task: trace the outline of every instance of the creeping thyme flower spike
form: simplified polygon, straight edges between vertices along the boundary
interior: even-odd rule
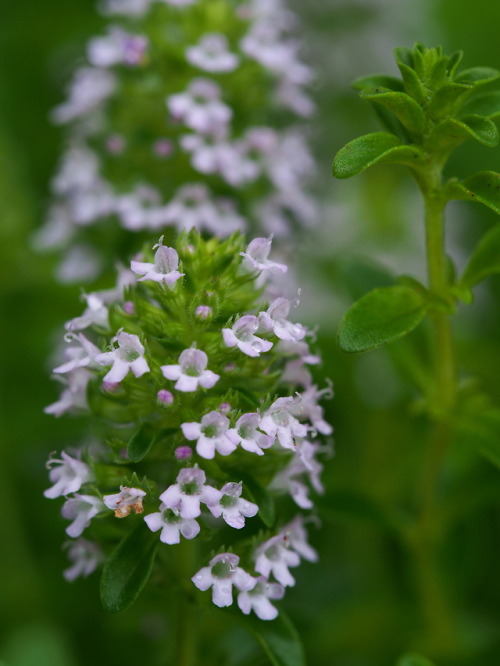
[[[206,459],[213,459],[216,451],[225,457],[230,454],[237,448],[237,438],[234,433],[229,427],[230,423],[228,418],[219,412],[214,410],[203,416],[200,423],[192,422],[183,423],[181,426],[184,436],[189,440],[196,440],[196,450],[199,455]]]
[[[205,591],[212,587],[212,599],[214,604],[219,607],[225,607],[233,604],[232,590],[233,584],[239,591],[247,591],[253,588],[256,583],[256,579],[239,567],[239,557],[231,553],[221,553],[210,560],[209,566],[201,569],[192,577],[192,581],[198,589]]]
[[[54,483],[52,487],[44,491],[44,496],[51,499],[77,492],[85,484],[91,481],[93,477],[90,467],[85,463],[78,459],[72,457],[62,450],[60,459],[49,457],[46,466],[50,471],[49,474],[50,481]]]
[[[125,378],[130,370],[137,378],[150,371],[149,365],[144,357],[145,350],[137,335],[121,331],[115,336],[114,340],[118,343],[118,347],[111,351],[99,354],[95,359],[98,364],[105,366],[112,365],[111,369],[105,376],[103,382],[119,383]]]
[[[175,249],[163,245],[163,235],[157,244],[153,247],[156,251],[153,263],[134,261],[131,262],[131,268],[134,273],[144,276],[138,279],[138,281],[152,280],[156,282],[162,282],[170,286],[174,284],[185,274],[178,271],[179,260],[178,255]]]
[[[161,501],[168,509],[176,509],[181,517],[187,519],[197,518],[201,513],[200,503],[204,503],[208,506],[215,505],[220,500],[221,492],[209,485],[205,484],[206,476],[204,472],[196,466],[189,468],[185,468],[180,471],[177,477],[177,483],[170,486],[159,496]]]
[[[140,489],[120,486],[120,492],[115,494],[103,496],[103,502],[108,509],[114,510],[115,517],[119,518],[123,518],[129,515],[133,511],[136,515],[144,512],[142,501],[146,494],[146,492]]]
[[[300,565],[300,558],[298,554],[290,549],[286,536],[282,535],[277,535],[266,541],[258,548],[255,554],[255,570],[268,578],[272,574],[279,583],[286,587],[295,585],[295,580],[289,571],[289,567],[294,567]]]
[[[274,620],[278,615],[278,610],[272,604],[269,599],[278,600],[284,597],[285,591],[284,586],[279,583],[270,583],[265,576],[259,576],[255,585],[250,591],[241,591],[238,595],[237,602],[240,609],[244,614],[249,615],[252,610],[262,620]]]
[[[183,350],[183,352],[179,355],[179,365],[167,365],[161,366],[161,370],[164,377],[171,380],[176,381],[175,389],[182,392],[192,392],[197,390],[199,386],[206,389],[211,388],[216,384],[219,379],[219,375],[211,371],[206,369],[208,362],[208,357],[203,351],[193,348]]]
[[[197,521],[192,518],[182,517],[179,509],[175,507],[171,508],[163,503],[160,506],[160,511],[148,515],[143,518],[151,531],[156,532],[161,530],[160,537],[160,541],[169,545],[180,543],[180,535],[189,540],[195,538],[200,531],[200,527]]]
[[[240,253],[244,258],[244,264],[250,271],[254,270],[264,272],[268,271],[271,273],[279,274],[286,273],[288,269],[286,265],[275,262],[268,259],[271,249],[272,239],[272,235],[266,238],[254,238],[249,244],[245,252]]]
[[[90,523],[91,519],[106,508],[100,498],[94,496],[75,493],[72,497],[68,498],[62,508],[62,516],[67,519],[73,521],[66,529],[67,535],[73,538],[79,537]]]
[[[237,320],[233,325],[231,329],[227,328],[222,329],[223,340],[227,347],[237,347],[245,354],[251,357],[257,357],[263,352],[268,352],[274,344],[253,334],[259,329],[259,319],[253,315],[244,315]]]
[[[208,507],[212,514],[216,517],[222,517],[227,524],[232,527],[238,529],[242,529],[245,525],[245,518],[255,516],[260,508],[257,505],[247,500],[241,498],[242,490],[242,483],[228,482],[221,489],[222,494],[218,503]]]
[[[63,571],[64,578],[68,581],[72,581],[80,577],[86,578],[100,565],[104,558],[104,554],[97,543],[81,538],[71,541],[65,542],[64,547],[67,548],[68,556],[73,565]]]

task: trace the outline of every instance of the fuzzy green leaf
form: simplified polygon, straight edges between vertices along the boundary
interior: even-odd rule
[[[454,105],[460,105],[471,92],[473,87],[469,84],[461,83],[450,83],[443,86],[437,90],[427,108],[428,115],[435,120],[442,118],[453,113]]]
[[[414,653],[409,653],[402,656],[397,662],[397,666],[434,666],[434,663],[425,657],[421,655]]]
[[[155,438],[150,436],[150,428],[143,424],[139,429],[132,437],[129,441],[127,447],[127,454],[129,459],[133,462],[139,462],[148,454],[154,442]]]
[[[496,119],[500,117],[500,91],[496,90],[476,96],[471,100],[467,102],[463,109],[464,113],[477,115],[486,117],[490,119]]]
[[[396,47],[393,52],[395,60],[398,64],[402,63],[409,67],[413,69],[414,65],[414,61],[413,54],[412,50],[405,47]]]
[[[101,598],[104,609],[112,613],[123,611],[131,605],[136,599],[149,579],[159,541],[158,537],[148,529],[145,523],[141,520],[135,529],[122,540],[108,558],[104,565],[100,583]]]
[[[454,199],[472,201],[477,201],[487,206],[498,214],[500,214],[500,174],[492,171],[479,172],[467,178],[463,181],[450,181],[446,188],[446,191],[450,199]]]
[[[467,139],[472,138],[486,146],[490,147],[494,147],[498,144],[499,136],[496,126],[491,120],[474,115],[470,115],[460,121],[455,119],[447,118],[436,125],[430,135],[428,142],[432,148],[434,153],[441,153],[446,155]]]
[[[419,135],[423,133],[425,128],[425,117],[421,108],[417,102],[404,92],[395,92],[380,88],[369,88],[363,90],[360,94],[361,98],[380,104],[392,112],[409,132]]]
[[[473,67],[459,73],[455,80],[458,82],[467,82],[476,85],[482,85],[494,81],[500,77],[500,72],[495,69],[487,67]]]
[[[398,62],[397,64],[401,72],[404,83],[405,92],[410,95],[414,100],[420,104],[422,104],[426,101],[427,95],[425,88],[418,77],[414,69],[402,62]]]
[[[279,615],[275,620],[269,621],[263,621],[252,615],[240,617],[240,622],[246,629],[250,633],[255,637],[273,666],[306,666],[305,656],[299,635],[289,618],[281,610]]]
[[[465,269],[460,281],[460,286],[470,287],[476,284],[494,274],[500,273],[500,224],[497,224],[482,237],[475,249]]]
[[[355,90],[363,90],[367,88],[372,88],[383,87],[393,91],[403,91],[403,85],[400,79],[389,75],[381,74],[373,74],[364,77],[360,77],[354,80],[351,85]]]
[[[411,288],[403,285],[397,285],[373,290],[354,303],[341,320],[338,332],[338,342],[343,351],[351,353],[367,351],[394,341],[409,333],[419,324],[425,315],[427,308],[427,304],[423,297]]]
[[[338,178],[349,178],[376,164],[403,164],[411,167],[421,163],[424,157],[417,147],[410,145],[403,145],[395,135],[384,132],[375,132],[355,139],[339,150],[333,161],[332,174]]]

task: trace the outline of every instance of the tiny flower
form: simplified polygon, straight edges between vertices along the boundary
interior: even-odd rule
[[[105,366],[112,365],[111,369],[105,376],[103,381],[108,382],[121,382],[130,370],[137,378],[150,371],[149,365],[144,357],[145,350],[137,335],[128,333],[121,331],[115,336],[114,340],[118,343],[118,347],[111,351],[100,354],[96,357],[96,362],[101,365]]]
[[[67,322],[65,326],[67,330],[71,331],[84,329],[94,325],[101,328],[109,328],[108,309],[104,303],[104,301],[98,294],[92,293],[83,296],[87,303],[87,307],[82,315]]]
[[[332,398],[332,387],[330,386],[320,391],[316,385],[311,385],[302,393],[298,395],[294,402],[290,411],[296,416],[309,419],[316,430],[324,435],[328,435],[332,434],[333,430],[332,426],[324,419],[324,411],[322,407],[318,402],[323,396]]]
[[[227,524],[233,528],[240,529],[245,526],[245,518],[255,516],[259,510],[257,505],[241,498],[242,490],[242,483],[228,482],[221,489],[222,495],[218,502],[220,503],[209,506],[210,512],[216,517],[222,517]]]
[[[300,558],[297,553],[289,549],[289,545],[285,536],[281,535],[277,535],[263,543],[257,550],[255,554],[256,559],[255,570],[267,577],[272,573],[278,582],[285,586],[294,586],[295,580],[289,571],[288,567],[298,566],[300,562]]]
[[[136,514],[144,513],[143,512],[142,498],[147,494],[142,490],[137,488],[129,488],[124,486],[120,486],[120,493],[109,495],[103,495],[103,502],[108,509],[114,510],[115,514],[115,517],[120,518],[127,517],[132,510]]]
[[[311,547],[307,540],[307,533],[304,527],[304,522],[302,516],[298,515],[281,530],[281,534],[285,536],[288,540],[289,546],[303,558],[311,562],[316,562],[318,559],[318,555],[315,549]]]
[[[185,446],[180,446],[175,449],[174,454],[177,460],[183,460],[191,458],[193,454],[193,450],[190,446],[184,445]]]
[[[106,36],[92,39],[89,43],[88,50],[88,58],[91,64],[97,67],[107,68],[118,64],[122,64],[130,66],[136,66],[143,62],[145,53],[148,46],[148,41],[144,36],[131,34],[115,26],[111,26]]]
[[[197,440],[196,446],[196,450],[199,455],[206,459],[212,459],[215,455],[215,451],[225,456],[233,452],[237,446],[235,434],[229,428],[229,419],[219,412],[214,410],[208,413],[202,417],[201,423],[191,422],[181,424],[183,435],[189,440]]]
[[[233,584],[239,591],[247,591],[251,589],[255,586],[256,579],[239,567],[239,557],[231,553],[222,553],[211,559],[208,567],[204,567],[193,576],[191,580],[199,590],[205,591],[212,587],[212,597],[213,603],[219,607],[229,606],[233,603],[232,592],[232,588]]]
[[[213,313],[213,311],[211,307],[206,305],[199,305],[195,310],[195,315],[198,319],[205,320],[211,317]]]
[[[278,614],[277,609],[273,606],[269,600],[282,599],[285,593],[285,588],[280,583],[271,583],[263,576],[257,577],[257,582],[251,590],[240,592],[237,599],[238,605],[244,614],[248,615],[253,610],[257,616],[262,620],[272,620],[276,618]]]
[[[299,422],[290,412],[294,402],[294,397],[283,397],[277,399],[266,412],[262,418],[260,427],[267,434],[278,439],[278,441],[283,448],[291,449],[295,449],[296,444],[295,439],[305,437],[308,431],[307,427]]]
[[[134,273],[144,276],[137,281],[151,280],[158,282],[162,282],[168,285],[172,285],[184,275],[177,270],[179,263],[178,255],[175,249],[162,245],[163,235],[153,249],[157,248],[154,259],[154,263],[131,261],[131,268]]]
[[[306,328],[299,323],[293,323],[287,320],[291,303],[288,299],[281,297],[273,301],[267,311],[259,313],[259,319],[262,327],[266,330],[272,330],[276,336],[282,340],[297,342],[304,338],[306,334]]]
[[[235,427],[233,431],[238,440],[238,444],[244,449],[258,455],[264,455],[263,449],[269,448],[274,442],[274,437],[258,431],[262,419],[258,413],[246,413],[241,416],[236,423]]]
[[[82,334],[75,335],[67,334],[64,339],[69,342],[75,341],[79,344],[66,348],[65,353],[69,360],[65,363],[55,368],[53,372],[57,374],[65,374],[79,368],[90,366],[91,367],[96,367],[95,358],[100,352],[99,348],[90,341]]]
[[[219,375],[207,369],[208,359],[207,355],[202,351],[194,348],[190,348],[183,351],[180,355],[178,365],[169,365],[161,366],[161,370],[165,378],[176,381],[175,387],[177,391],[188,392],[196,391],[199,386],[206,388],[212,388],[219,379]]]
[[[77,70],[69,89],[68,100],[59,106],[53,111],[52,116],[53,120],[58,124],[63,124],[82,116],[96,108],[103,102],[112,95],[116,88],[117,81],[114,75],[107,70],[90,67],[84,67]]]
[[[193,65],[205,71],[212,72],[229,72],[234,70],[239,64],[239,57],[228,51],[228,43],[226,38],[223,34],[215,33],[207,33],[202,37],[197,45],[190,47],[186,50],[186,59]]]
[[[272,235],[267,238],[254,238],[249,244],[245,252],[240,253],[244,258],[245,266],[251,270],[268,271],[275,274],[286,273],[288,269],[286,265],[271,261],[268,258],[271,249]]]
[[[48,414],[52,414],[58,417],[64,413],[73,409],[83,409],[87,408],[87,387],[89,382],[93,375],[86,368],[77,368],[66,375],[62,381],[67,385],[61,394],[59,400],[44,408],[44,412]]]
[[[78,459],[71,457],[62,450],[60,459],[50,457],[45,466],[50,470],[49,475],[50,481],[54,483],[52,487],[44,491],[44,496],[51,499],[61,496],[76,492],[86,483],[92,480],[92,473],[90,467],[85,463]],[[54,464],[58,466],[51,469]]]
[[[179,511],[179,515],[183,518],[190,519],[198,517],[201,512],[200,503],[202,502],[208,506],[215,504],[219,501],[221,494],[217,489],[205,484],[206,477],[204,472],[196,466],[192,468],[185,468],[180,471],[177,477],[177,483],[170,486],[160,495],[160,499],[167,508],[175,509]]]
[[[224,132],[232,116],[232,110],[220,100],[221,89],[215,82],[204,78],[197,78],[192,81],[185,92],[172,95],[167,99],[167,105],[170,112],[176,120],[181,120],[188,127],[200,133],[215,134],[219,135]]]
[[[89,495],[83,495],[76,493],[70,498],[68,498],[62,508],[62,517],[73,521],[66,529],[66,533],[73,538],[79,537],[87,526],[90,524],[91,519],[104,509],[102,501],[97,497]]]
[[[157,392],[157,399],[160,404],[165,405],[170,405],[174,402],[174,398],[173,394],[169,391],[165,389],[162,389]]]
[[[126,314],[131,315],[135,314],[135,306],[134,302],[130,301],[125,301],[123,304],[123,309]]]
[[[197,521],[192,518],[186,518],[181,516],[179,509],[167,507],[163,502],[160,506],[160,511],[147,515],[144,519],[149,528],[154,532],[161,530],[160,541],[170,545],[179,543],[181,534],[187,539],[192,539],[196,537],[200,531],[200,527]]]
[[[117,393],[120,388],[120,382],[115,382],[103,381],[101,385],[102,390],[107,393]]]
[[[95,543],[79,537],[76,541],[67,541],[64,545],[68,550],[68,557],[73,565],[63,571],[64,578],[68,581],[72,581],[79,577],[85,578],[89,575],[97,568],[104,558],[103,554],[99,546]]]
[[[233,325],[231,329],[227,328],[221,329],[226,346],[231,347],[237,346],[242,352],[251,357],[255,357],[260,356],[260,353],[269,351],[272,347],[273,343],[253,335],[259,326],[259,322],[258,318],[252,315],[244,315],[237,320]]]
[[[153,151],[158,157],[163,158],[170,156],[173,152],[174,148],[173,143],[168,139],[162,138],[164,139],[159,139],[154,143],[153,147]]]

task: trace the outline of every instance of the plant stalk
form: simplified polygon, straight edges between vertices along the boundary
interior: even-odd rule
[[[194,602],[186,586],[186,581],[189,581],[194,572],[195,561],[194,544],[182,538],[178,550],[178,564],[181,599],[179,603],[177,615],[176,660],[175,662],[176,666],[196,666],[197,662],[197,632],[198,628]]]

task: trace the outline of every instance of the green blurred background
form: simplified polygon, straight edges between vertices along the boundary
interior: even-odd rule
[[[412,475],[428,425],[414,407],[414,390],[398,372],[397,353],[378,352],[355,358],[340,355],[333,334],[342,312],[361,288],[351,259],[367,255],[397,271],[423,275],[420,203],[407,174],[389,168],[372,171],[348,183],[330,180],[331,156],[349,139],[378,128],[369,109],[348,86],[353,78],[375,71],[394,71],[392,47],[442,43],[446,52],[465,50],[464,66],[485,65],[500,68],[500,2],[490,0],[354,0],[296,0],[292,3],[300,16],[308,58],[318,71],[315,93],[319,109],[311,134],[319,164],[318,181],[323,214],[318,228],[302,239],[297,281],[304,284],[302,310],[311,327],[319,322],[325,374],[334,380],[336,397],[326,408],[336,430],[335,456],[325,464],[326,495],[319,501],[320,530],[311,529],[311,540],[321,553],[319,565],[303,564],[284,605],[304,638],[308,662],[312,666],[392,666],[405,650],[425,650],[419,638],[420,612],[408,554],[394,535],[387,515],[405,516]],[[50,377],[50,355],[62,323],[79,312],[79,287],[59,287],[53,276],[55,259],[34,254],[29,236],[42,222],[49,198],[49,183],[62,147],[62,133],[48,122],[49,110],[62,99],[64,81],[82,55],[86,40],[104,25],[91,0],[4,0],[0,9],[0,129],[1,417],[0,503],[2,507],[0,563],[0,666],[115,666],[136,661],[153,666],[163,664],[162,646],[170,637],[160,615],[149,613],[144,602],[118,616],[106,616],[100,608],[97,576],[68,585],[61,576],[67,560],[61,548],[65,530],[57,506],[41,496],[48,482],[44,465],[49,453],[72,445],[81,431],[81,422],[73,418],[54,419],[43,414],[43,407],[56,399],[57,389]],[[449,486],[457,516],[441,561],[463,644],[460,652],[436,666],[493,666],[500,663],[498,558],[500,546],[500,479],[498,469],[458,448],[450,461]],[[499,279],[478,291],[475,304],[457,317],[461,366],[500,402]],[[496,221],[493,214],[462,203],[449,209],[450,250],[460,267],[481,233]],[[466,144],[455,156],[449,171],[460,175],[487,168],[500,170],[500,152]],[[255,646],[236,634],[217,643],[218,664],[266,664]]]

